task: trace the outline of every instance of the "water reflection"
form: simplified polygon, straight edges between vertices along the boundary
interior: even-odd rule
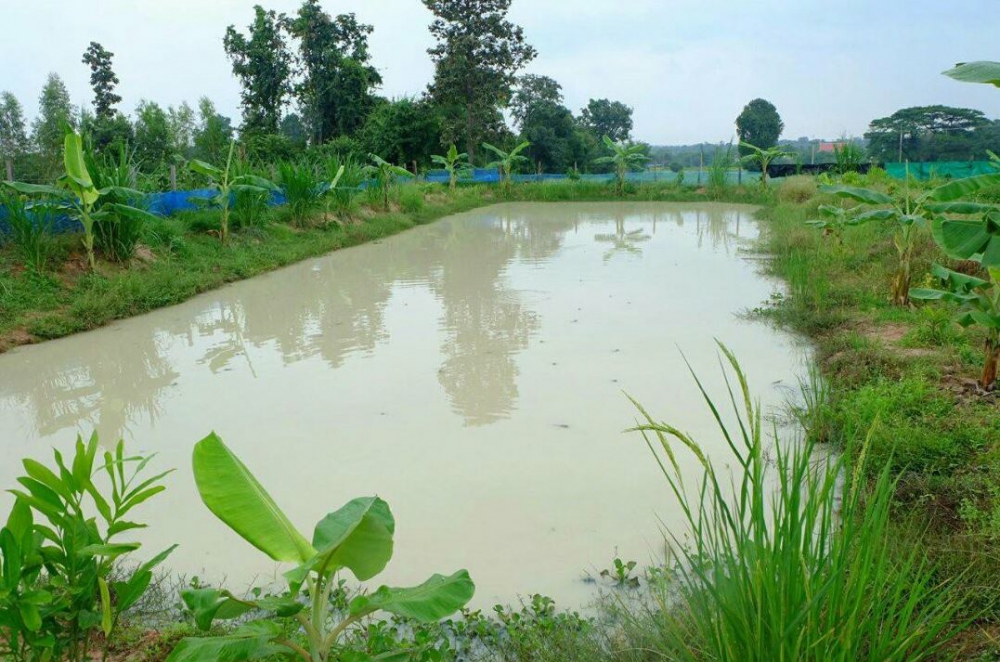
[[[48,436],[65,429],[97,428],[109,439],[131,436],[133,426],[142,421],[152,426],[161,412],[161,402],[180,378],[180,365],[193,361],[195,367],[184,371],[184,379],[198,379],[197,369],[215,376],[242,369],[249,379],[264,378],[258,363],[273,364],[273,356],[285,367],[318,358],[331,368],[340,368],[354,356],[362,360],[392,340],[386,317],[395,300],[408,288],[428,291],[437,305],[440,364],[436,376],[454,411],[467,426],[484,426],[509,417],[518,407],[520,370],[517,357],[529,347],[545,322],[528,295],[510,282],[511,265],[545,264],[563,249],[566,238],[592,227],[594,241],[607,247],[602,256],[605,263],[621,255],[639,260],[659,227],[692,228],[699,242],[728,251],[739,242],[742,210],[722,207],[674,209],[656,204],[589,205],[551,205],[541,218],[536,207],[500,206],[493,213],[451,218],[427,228],[302,264],[212,293],[181,306],[123,323],[107,330],[13,353],[5,358],[0,389],[0,407],[30,412],[38,435]]]

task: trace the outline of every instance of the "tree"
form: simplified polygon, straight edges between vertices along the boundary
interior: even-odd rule
[[[0,161],[8,159],[12,160],[27,151],[29,145],[25,118],[22,106],[18,100],[12,93],[5,91],[0,96]]]
[[[246,133],[278,133],[282,110],[291,91],[292,57],[285,40],[286,17],[273,11],[265,11],[261,6],[255,5],[255,20],[248,26],[249,39],[230,25],[227,29],[223,42],[226,53],[232,62],[233,72],[242,84],[241,101],[243,112],[242,131]]]
[[[409,165],[415,161],[422,164],[429,164],[433,153],[441,143],[441,118],[434,106],[427,100],[404,97],[399,99],[380,103],[369,116],[359,136],[364,148],[369,152],[391,162]]]
[[[40,95],[38,113],[32,125],[34,139],[44,159],[57,163],[62,155],[66,128],[75,128],[75,110],[70,101],[69,92],[58,74],[50,73]]]
[[[167,110],[168,123],[173,141],[172,148],[173,153],[187,157],[192,149],[196,127],[196,119],[195,112],[186,101],[175,107],[170,105]]]
[[[622,102],[605,99],[592,99],[582,111],[581,116],[581,124],[596,137],[608,136],[614,142],[624,142],[629,140],[633,126],[633,110]]]
[[[382,83],[381,75],[370,62],[368,39],[373,30],[372,26],[358,22],[354,13],[339,15],[334,19],[322,9],[317,0],[305,0],[289,27],[291,34],[299,39],[299,61],[301,65],[302,81],[295,89],[313,144],[321,144],[337,136],[352,134],[359,130],[377,102],[372,91]]]
[[[744,164],[753,165],[760,169],[761,175],[760,183],[762,188],[767,188],[769,168],[771,163],[778,159],[793,156],[793,153],[776,146],[764,149],[749,143],[741,142],[739,146],[741,151],[745,151],[748,153],[740,159]]]
[[[885,162],[905,160],[916,161],[961,160],[985,158],[987,149],[999,147],[996,142],[997,134],[993,124],[982,112],[977,110],[936,105],[904,108],[887,117],[873,120],[865,137],[869,143],[869,152],[874,159]]]
[[[296,113],[290,113],[281,119],[280,128],[280,133],[291,142],[299,149],[305,149],[308,141],[308,131],[301,116]]]
[[[230,119],[219,114],[211,100],[203,96],[199,101],[199,123],[194,132],[193,139],[195,151],[198,158],[216,164],[226,157],[226,152],[233,138],[233,129]]]
[[[154,170],[167,161],[172,152],[172,148],[175,143],[175,138],[171,131],[168,113],[154,102],[143,100],[137,105],[136,111],[135,132],[135,144],[136,156],[144,170],[150,171]]]
[[[116,153],[123,147],[131,144],[134,140],[134,130],[129,118],[122,114],[117,112],[109,118],[100,118],[85,109],[80,112],[79,128],[89,147],[99,153],[109,152]]]
[[[521,153],[531,145],[528,141],[524,141],[508,152],[488,143],[484,143],[483,147],[495,155],[496,160],[487,165],[488,167],[497,169],[500,175],[502,188],[505,195],[509,195],[511,187],[512,175],[517,166],[528,161]]]
[[[423,0],[424,4],[436,16],[429,29],[438,43],[428,51],[435,65],[435,78],[429,88],[430,96],[442,110],[443,117],[444,141],[464,142],[471,161],[475,162],[477,148],[483,140],[503,133],[504,125],[501,109],[509,104],[517,71],[535,58],[537,51],[525,41],[522,28],[506,19],[512,0]]]
[[[94,107],[97,120],[112,120],[117,112],[115,107],[123,99],[115,93],[115,88],[120,82],[112,67],[113,53],[108,51],[100,44],[92,41],[83,56],[82,62],[90,67],[91,71],[90,82],[94,92]]]
[[[626,143],[613,141],[610,136],[605,135],[602,140],[606,148],[611,152],[610,156],[600,157],[594,161],[598,164],[608,164],[614,167],[616,182],[616,190],[619,195],[624,195],[626,186],[627,174],[632,171],[642,169],[644,165],[649,159],[648,152],[650,146],[640,143]]]
[[[757,98],[748,103],[736,120],[737,133],[740,143],[740,155],[746,157],[754,151],[742,144],[744,143],[756,146],[762,150],[766,150],[776,146],[779,138],[784,129],[784,124],[775,106],[766,100]]]
[[[465,153],[459,153],[455,144],[451,144],[446,155],[432,155],[432,161],[446,171],[449,177],[449,188],[455,190],[459,178],[472,169],[467,162],[468,155]]]
[[[533,102],[529,107],[523,121],[522,136],[531,143],[526,152],[527,156],[546,172],[564,172],[586,158],[584,142],[580,136],[576,121],[569,109],[557,103],[547,101]]]
[[[520,77],[510,105],[511,111],[515,124],[523,129],[524,119],[534,106],[541,103],[562,104],[563,100],[562,88],[560,84],[550,77],[532,74],[528,74]]]

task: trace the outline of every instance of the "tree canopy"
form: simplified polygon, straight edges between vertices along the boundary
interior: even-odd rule
[[[777,145],[784,128],[784,124],[775,106],[769,101],[759,98],[753,100],[746,105],[736,120],[737,134],[740,142],[753,145],[761,149],[766,150]],[[740,154],[745,157],[750,154],[751,150],[741,145]]]
[[[581,123],[599,139],[608,136],[614,142],[624,142],[630,139],[633,126],[633,109],[621,102],[604,99],[591,99],[587,106],[581,112]]]
[[[504,133],[505,127],[501,110],[509,104],[518,71],[537,56],[535,49],[526,42],[522,28],[506,19],[512,0],[422,0],[435,17],[429,30],[438,43],[428,51],[435,65],[435,76],[428,92],[442,111],[445,142],[462,143],[474,162],[479,144]]]
[[[534,105],[541,103],[562,104],[563,100],[562,87],[557,81],[550,77],[532,74],[527,74],[518,78],[517,88],[514,92],[510,105],[511,115],[516,125],[522,128],[526,117]]]
[[[12,158],[27,151],[29,147],[29,142],[23,108],[18,100],[12,93],[5,91],[0,96],[0,158]]]
[[[123,98],[114,92],[116,87],[120,82],[112,67],[112,62],[114,55],[97,42],[91,42],[83,56],[82,62],[90,67],[91,73],[90,82],[94,92],[94,110],[98,120],[111,120],[117,112],[115,107]]]
[[[869,152],[873,158],[884,162],[901,160],[920,161],[954,161],[986,159],[986,149],[1000,149],[1000,123],[988,119],[980,110],[935,105],[901,109],[890,116],[873,120],[865,137],[869,143]]]
[[[293,60],[284,37],[287,21],[287,17],[272,10],[266,11],[256,4],[254,21],[248,26],[249,38],[241,33],[232,25],[228,26],[223,42],[225,51],[232,63],[233,73],[242,83],[241,102],[243,113],[243,132],[277,134],[282,111],[292,88],[291,80]]]

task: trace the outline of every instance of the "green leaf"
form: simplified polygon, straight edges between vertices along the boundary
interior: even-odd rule
[[[14,536],[18,540],[22,540],[25,534],[32,529],[33,523],[33,519],[30,506],[22,500],[16,499],[8,518],[6,527]]]
[[[237,618],[257,608],[256,603],[240,600],[230,593],[213,589],[192,589],[181,592],[182,599],[194,616],[196,625],[202,630],[210,630],[213,621],[217,619],[226,620]]]
[[[855,200],[866,204],[877,205],[885,205],[892,204],[894,201],[892,197],[884,193],[864,188],[836,185],[827,185],[820,187],[821,192]]]
[[[149,585],[152,579],[152,573],[144,571],[138,571],[126,582],[114,582],[115,593],[117,600],[117,608],[120,612],[124,612],[134,605],[145,592]]]
[[[984,61],[976,61],[967,63],[959,63],[953,69],[943,72],[943,74],[959,81],[964,82],[984,84],[989,84],[1000,87],[1000,62]]]
[[[943,300],[947,297],[949,293],[944,291],[924,288],[914,288],[909,290],[909,295],[911,299],[929,301]]]
[[[948,202],[963,198],[989,187],[1000,185],[1000,173],[992,173],[954,180],[931,191],[928,197],[939,202]]]
[[[102,557],[114,559],[139,549],[141,545],[138,543],[113,543],[111,544],[101,544],[89,545],[82,548],[77,552],[78,556],[85,558],[98,557]]]
[[[49,469],[40,463],[30,458],[22,460],[22,463],[28,476],[42,484],[50,490],[56,495],[68,501],[72,499],[72,493],[71,488],[67,485]]]
[[[196,159],[189,162],[189,168],[193,171],[216,181],[219,181],[223,179],[224,175],[223,171],[215,166]]]
[[[323,569],[324,574],[342,567],[349,568],[360,581],[365,581],[381,573],[391,558],[393,550],[394,519],[387,503],[376,497],[354,499],[340,509],[322,519],[315,528],[312,545],[319,550],[316,558],[309,560],[311,569]]]
[[[110,594],[106,580],[102,577],[98,577],[98,581],[100,593],[101,613],[102,613],[101,622],[101,628],[106,637],[110,635],[112,628],[112,611]]]
[[[277,623],[257,621],[239,628],[230,635],[207,638],[185,638],[178,644],[167,658],[165,662],[232,662],[262,659],[291,651],[287,648],[278,645],[273,642],[282,636],[281,628]]]
[[[248,542],[276,561],[304,563],[316,555],[316,551],[297,530],[243,463],[225,446],[220,438],[213,433],[198,443],[194,448],[193,463],[195,480],[203,501],[215,515]]]
[[[102,206],[102,211],[109,211],[121,217],[133,220],[151,222],[159,220],[156,215],[144,210],[133,206],[117,203],[104,203]]]
[[[473,596],[475,587],[467,571],[461,570],[448,577],[436,574],[419,586],[408,588],[393,588],[382,586],[375,593],[356,597],[350,604],[351,614],[356,616],[365,615],[381,610],[406,618],[410,618],[423,622],[433,622],[449,616],[466,605]]]
[[[26,196],[40,196],[62,198],[66,198],[66,192],[58,187],[47,185],[42,185],[18,182],[6,182],[0,182],[0,185],[11,189]]]
[[[74,132],[68,132],[65,137],[64,144],[64,163],[66,171],[66,176],[76,185],[71,187],[85,205],[93,205],[99,198],[99,194],[95,188],[85,161],[81,135]]]
[[[28,602],[19,601],[18,606],[19,613],[26,629],[31,632],[37,632],[41,629],[42,621],[41,615],[37,606]]]

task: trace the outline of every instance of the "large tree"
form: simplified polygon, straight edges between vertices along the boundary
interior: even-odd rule
[[[616,142],[624,142],[630,139],[633,126],[633,109],[621,102],[604,99],[591,99],[586,107],[582,109],[580,121],[582,125],[600,140],[606,135]]]
[[[391,162],[408,167],[415,161],[421,164],[429,164],[431,155],[440,151],[441,135],[441,118],[435,106],[426,99],[403,98],[381,102],[369,116],[360,134],[360,139],[365,150]]]
[[[188,156],[193,146],[194,135],[196,128],[196,113],[186,101],[176,107],[170,106],[167,110],[168,121],[173,142],[172,151],[182,156]]]
[[[784,124],[775,106],[767,100],[758,98],[753,100],[746,105],[736,120],[737,134],[740,142],[748,143],[764,150],[776,146],[779,138],[784,129]],[[741,146],[739,150],[741,155],[748,156],[753,150]]]
[[[518,78],[517,88],[514,92],[510,106],[510,111],[516,125],[522,128],[526,116],[535,105],[542,103],[562,104],[563,100],[562,87],[557,81],[550,77],[541,75],[527,74]]]
[[[899,160],[922,161],[986,159],[986,150],[1000,147],[996,143],[997,131],[993,123],[979,110],[938,106],[904,108],[890,116],[873,120],[865,137],[869,143],[869,155],[882,162]]]
[[[522,137],[531,143],[525,153],[542,171],[550,173],[561,173],[587,160],[587,147],[586,142],[571,111],[560,104],[550,101],[538,101],[529,105],[522,123]]]
[[[461,142],[473,161],[480,143],[503,133],[505,128],[502,111],[510,102],[518,71],[536,56],[536,50],[525,41],[522,28],[506,19],[512,0],[422,0],[435,17],[429,29],[438,43],[428,51],[435,65],[435,78],[428,90],[432,98],[442,111],[445,142]]]
[[[114,92],[116,87],[120,82],[112,67],[113,53],[107,50],[97,42],[91,42],[83,56],[82,62],[90,67],[91,73],[90,82],[94,92],[94,110],[97,120],[112,120],[117,112],[115,107],[123,98]]]
[[[242,34],[232,25],[228,26],[223,42],[226,53],[231,60],[234,74],[242,84],[241,101],[243,117],[242,130],[247,133],[277,134],[283,108],[292,89],[291,80],[293,59],[285,38],[288,21],[286,17],[273,11],[265,11],[261,6],[255,5],[255,20],[248,26],[249,36]]]
[[[202,97],[199,101],[199,121],[193,135],[194,151],[198,158],[213,163],[220,163],[224,158],[234,133],[230,119],[218,113],[214,104],[208,97]]]
[[[373,30],[372,26],[357,21],[355,13],[342,14],[334,18],[324,11],[317,0],[305,0],[295,19],[290,22],[290,31],[299,41],[299,61],[302,79],[296,90],[305,123],[309,128],[311,140],[315,144],[320,144],[340,135],[351,135],[360,128],[376,103],[373,90],[382,83],[381,76],[370,62],[368,37]]]
[[[141,100],[136,109],[135,132],[135,146],[136,156],[144,170],[151,171],[165,163],[172,154],[175,138],[171,130],[169,115],[163,108],[154,102]]]
[[[23,109],[19,101],[12,93],[5,91],[0,96],[0,162],[20,156],[28,150],[29,144],[25,118]]]
[[[75,110],[70,101],[69,93],[62,79],[55,73],[50,73],[40,95],[38,113],[32,125],[34,140],[43,157],[49,160],[61,156],[66,128],[76,126]]]

